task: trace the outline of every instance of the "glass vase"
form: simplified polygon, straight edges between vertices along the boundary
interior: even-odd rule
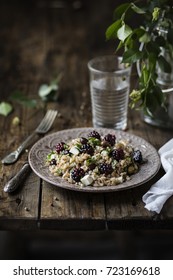
[[[159,85],[163,92],[165,96],[165,108],[158,106],[153,110],[152,115],[149,115],[143,114],[143,120],[147,123],[156,126],[166,128],[173,129],[173,60],[169,50],[164,48],[165,47],[161,47],[161,54],[165,59],[171,65],[172,71],[169,73],[164,72],[159,66],[158,64],[157,69],[157,73],[158,77],[157,80],[157,84]],[[163,36],[166,40],[167,36],[167,30],[160,27],[157,28],[158,35]],[[139,65],[137,65],[138,75],[140,75],[140,72]]]

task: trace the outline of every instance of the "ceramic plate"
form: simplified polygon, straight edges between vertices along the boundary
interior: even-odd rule
[[[62,141],[64,142],[81,136],[86,137],[93,128],[76,128],[74,129],[63,130],[46,136],[34,144],[30,151],[29,156],[29,161],[30,165],[33,170],[39,177],[48,182],[59,187],[63,188],[77,191],[90,192],[107,192],[118,191],[136,187],[150,180],[158,171],[160,167],[160,159],[158,154],[155,148],[150,144],[142,138],[122,131],[118,131],[110,129],[96,129],[101,135],[105,135],[109,133],[116,135],[117,142],[121,139],[125,139],[129,141],[135,149],[140,149],[143,155],[143,158],[147,159],[147,163],[141,165],[139,172],[131,176],[130,180],[114,186],[86,186],[80,187],[74,184],[69,183],[60,177],[52,175],[49,171],[48,167],[45,164],[46,157],[49,152],[53,149],[57,143]]]

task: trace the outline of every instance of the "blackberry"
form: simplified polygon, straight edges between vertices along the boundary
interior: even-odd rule
[[[134,162],[138,163],[142,163],[143,159],[142,154],[140,150],[135,150],[137,151],[134,151],[132,155]]]
[[[119,148],[118,149],[114,149],[111,154],[114,159],[118,161],[122,160],[123,158],[124,160],[124,153],[123,149]]]
[[[107,134],[104,138],[104,140],[110,144],[112,147],[115,143],[116,138],[115,135],[111,134]]]
[[[59,143],[55,146],[56,150],[56,151],[58,154],[65,149],[64,145],[66,144],[63,142],[61,142]]]
[[[50,165],[56,165],[56,163],[57,163],[55,159],[53,159],[50,161]]]
[[[71,173],[71,177],[75,182],[79,182],[82,177],[84,177],[85,173],[85,171],[81,168],[74,168],[72,172]]]
[[[89,144],[83,144],[80,150],[82,153],[86,153],[92,155],[94,154],[94,150],[92,146]]]
[[[98,168],[100,173],[103,174],[108,175],[112,173],[113,171],[112,165],[110,164],[105,163],[101,163]]]
[[[88,137],[92,137],[96,138],[100,140],[101,138],[100,134],[96,131],[95,130],[91,132],[90,132],[88,136]]]
[[[80,140],[81,144],[87,144],[88,140],[84,137],[81,137]]]

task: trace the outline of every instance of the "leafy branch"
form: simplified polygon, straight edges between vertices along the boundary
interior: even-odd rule
[[[33,108],[35,108],[37,105],[37,101],[35,99],[31,99],[24,95],[21,91],[17,90],[11,94],[10,98],[14,101],[15,101],[20,104],[26,107]]]
[[[116,51],[123,50],[122,61],[124,63],[128,63],[131,65],[137,63],[140,70],[139,84],[138,89],[134,89],[130,95],[132,108],[137,107],[142,108],[144,112],[151,115],[152,110],[158,105],[164,106],[165,100],[165,96],[161,88],[157,83],[158,73],[158,68],[165,73],[171,73],[172,70],[169,62],[164,57],[162,54],[163,48],[167,50],[173,58],[173,8],[169,0],[152,0],[145,1],[139,0],[132,2],[122,4],[115,9],[114,14],[114,22],[106,29],[106,39],[109,40],[111,39],[119,41]],[[140,18],[141,24],[135,28],[131,26],[132,19],[137,16]],[[167,32],[160,32],[160,30],[165,31]]]
[[[59,75],[48,84],[44,84],[40,85],[38,92],[39,97],[41,98],[41,102],[43,103],[43,101],[56,101],[56,94],[59,88],[59,84],[63,76],[63,75],[61,72]],[[38,100],[31,98],[27,97],[22,91],[18,90],[15,90],[10,96],[10,100],[19,104],[26,107],[31,108],[35,108],[39,106],[38,101]],[[12,112],[14,108],[13,107],[11,103],[2,101],[4,102],[0,102],[0,115],[7,116]]]

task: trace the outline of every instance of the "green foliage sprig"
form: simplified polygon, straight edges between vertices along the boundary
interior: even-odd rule
[[[147,113],[151,115],[157,105],[164,106],[165,100],[165,95],[157,82],[158,73],[157,69],[160,68],[160,70],[166,73],[171,73],[172,69],[170,64],[162,54],[163,48],[169,51],[170,54],[173,58],[173,7],[171,1],[167,0],[149,0],[147,1],[139,0],[137,1],[122,4],[115,9],[114,14],[114,22],[106,29],[106,36],[107,40],[111,39],[118,40],[118,45],[115,52],[118,52],[121,48],[123,51],[123,60],[122,62],[131,64],[138,63],[141,71],[138,88],[133,90],[130,95],[132,108],[136,107],[141,108]],[[134,22],[138,16],[139,25],[136,27]],[[160,32],[160,30],[165,31],[167,32]]]
[[[40,104],[39,100],[31,98],[25,95],[25,93],[20,90],[16,90],[11,94],[9,99],[13,102],[11,103],[15,102],[23,106],[30,108],[36,108],[43,107],[43,101],[47,102],[48,101],[57,101],[58,92],[59,86],[59,84],[63,76],[63,73],[60,73],[56,78],[56,79],[51,80],[49,84],[41,84],[38,91],[38,94],[41,99],[41,103]],[[8,102],[3,101],[1,102],[0,103],[0,115],[2,115],[6,117],[14,110],[14,105]]]

